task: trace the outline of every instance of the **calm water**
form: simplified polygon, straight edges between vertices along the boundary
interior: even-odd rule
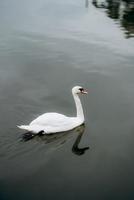
[[[3,200],[38,200],[49,200],[54,199],[63,200],[105,200],[134,200],[134,129],[134,1],[125,1],[67,0],[22,0],[0,0],[0,6],[0,109],[1,113],[0,122],[0,199]],[[86,125],[68,133],[56,135],[40,137],[35,138],[26,142],[20,140],[23,131],[16,128],[16,125],[29,123],[32,119],[45,112],[54,111],[63,113],[71,116],[75,115],[75,108],[72,96],[70,91],[73,85],[81,85],[89,90],[89,95],[82,97],[86,121]]]

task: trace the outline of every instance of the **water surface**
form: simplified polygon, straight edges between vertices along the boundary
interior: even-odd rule
[[[106,1],[70,0],[66,1],[62,0],[41,0],[37,1],[33,0],[11,0],[13,1],[5,0],[0,2],[0,21],[1,25],[0,38],[0,107],[1,113],[0,122],[1,126],[0,137],[0,199],[5,200],[14,199],[19,200],[40,199],[64,199],[75,200],[73,199],[96,200],[113,199],[130,200],[134,199],[133,184],[134,186],[134,147],[133,143],[134,139],[134,5],[133,1]],[[22,131],[17,129],[16,125],[28,123],[40,114],[51,111],[58,112],[71,116],[75,116],[75,107],[71,93],[71,88],[75,85],[81,85],[89,90],[88,96],[83,96],[82,99],[86,121],[85,128],[72,131],[61,135],[41,138],[37,137],[32,140],[25,142],[21,140]]]

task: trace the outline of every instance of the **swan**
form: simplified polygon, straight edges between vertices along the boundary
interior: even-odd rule
[[[76,117],[69,117],[62,114],[50,112],[51,113],[45,113],[41,115],[35,119],[28,125],[21,125],[17,127],[19,128],[35,134],[43,133],[44,134],[50,134],[60,132],[68,131],[73,129],[79,126],[84,123],[85,119],[84,120],[84,115],[82,105],[79,96],[79,94],[87,94],[88,92],[83,87],[79,86],[76,86],[72,88],[72,94],[75,102],[77,114],[76,113]]]

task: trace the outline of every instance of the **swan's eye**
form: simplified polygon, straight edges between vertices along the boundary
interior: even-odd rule
[[[85,90],[83,88],[79,88],[80,92],[83,92]]]

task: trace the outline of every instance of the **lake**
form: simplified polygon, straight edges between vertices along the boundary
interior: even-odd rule
[[[134,125],[134,2],[130,0],[128,1],[116,0],[70,0],[66,1],[62,0],[11,0],[2,0],[0,3],[0,21],[1,25],[0,38],[0,109],[1,113],[0,120],[0,200],[51,200],[55,199],[62,200],[106,200],[134,200]],[[85,126],[78,127],[74,130],[69,132],[40,137],[36,137],[27,141],[22,141],[22,135],[24,132],[17,128],[17,125],[23,124],[27,124],[39,115],[45,112],[57,112],[65,114],[69,116],[75,116],[76,113],[74,101],[71,93],[71,88],[76,85],[80,85],[89,90],[88,96],[81,96],[86,121]]]

